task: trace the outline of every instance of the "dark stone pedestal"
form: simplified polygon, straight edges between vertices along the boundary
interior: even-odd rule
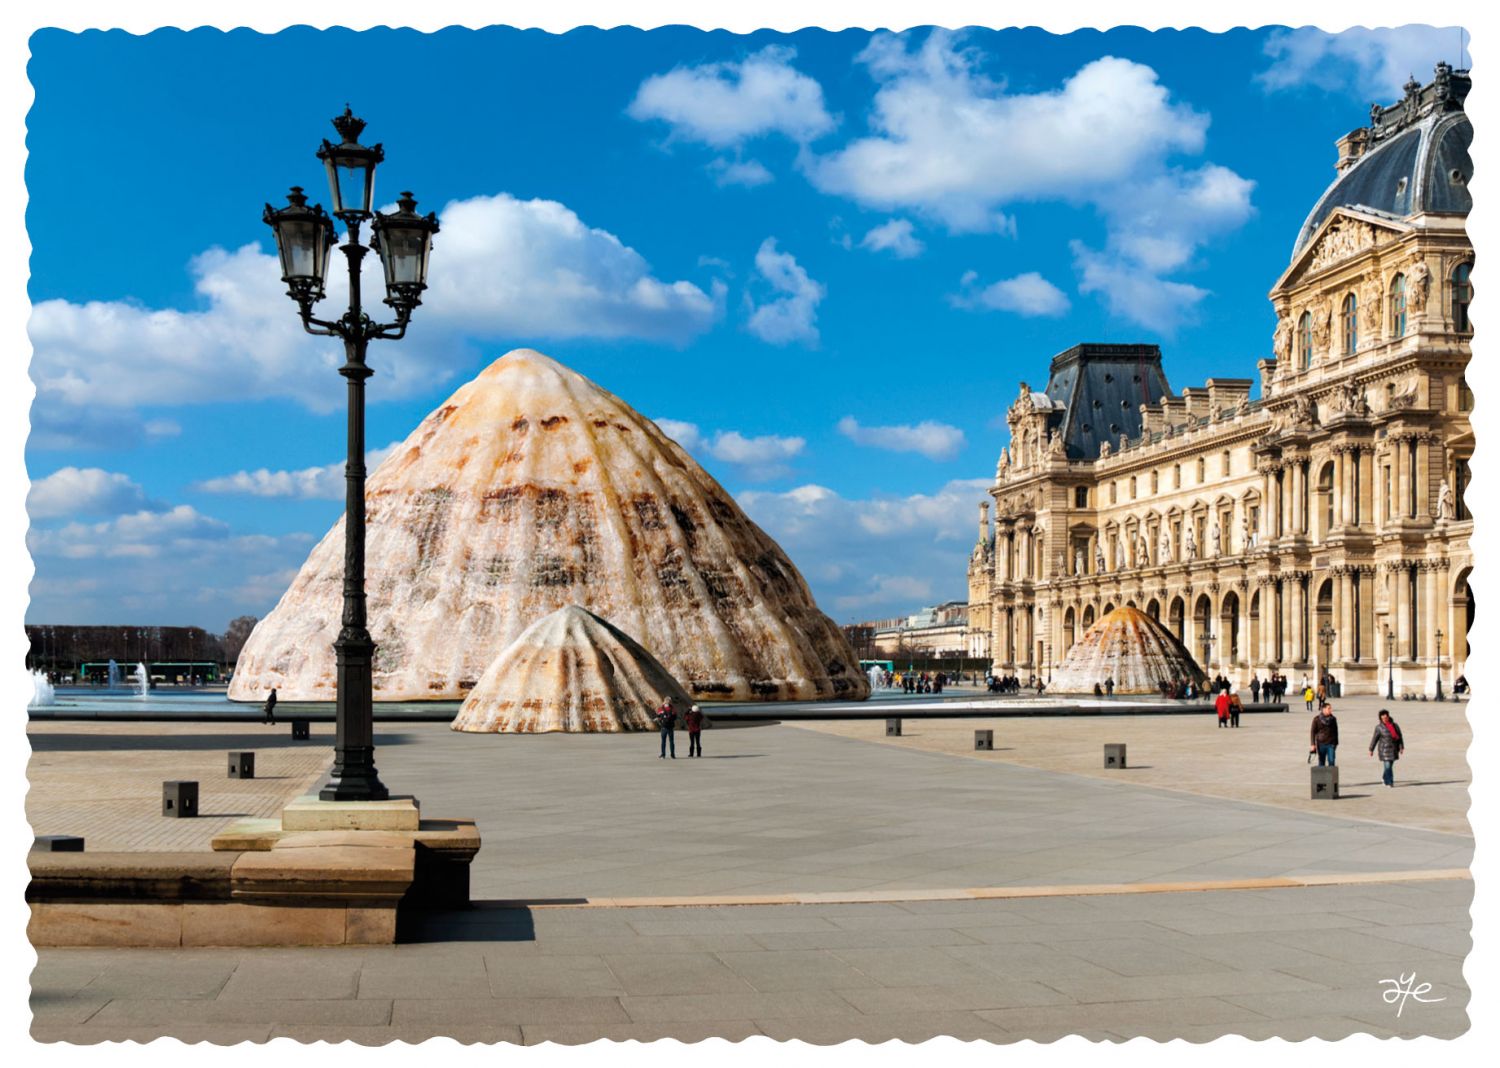
[[[991,751],[994,749],[993,738],[993,730],[975,730],[974,749],[977,750]]]
[[[1337,766],[1311,767],[1310,772],[1311,798],[1315,800],[1323,799],[1330,800],[1339,799],[1339,776]]]
[[[1104,748],[1104,768],[1125,768],[1127,746],[1123,743],[1105,743]]]
[[[35,837],[32,850],[44,852],[84,852],[85,839],[81,836],[63,835],[44,835]]]
[[[163,782],[162,807],[162,815],[166,817],[181,818],[197,817],[198,813],[199,785],[197,781],[183,781],[174,780]]]
[[[251,751],[230,751],[228,755],[228,777],[234,779],[255,779],[255,753]]]
[[[888,718],[886,721],[886,736],[902,736],[902,721],[898,718]]]

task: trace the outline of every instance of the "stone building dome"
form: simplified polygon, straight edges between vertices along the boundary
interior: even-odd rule
[[[1092,694],[1096,684],[1102,686],[1108,677],[1114,680],[1113,692],[1117,694],[1159,694],[1160,683],[1187,679],[1199,684],[1207,682],[1205,674],[1187,650],[1167,628],[1146,613],[1131,607],[1121,607],[1110,612],[1097,621],[1071,648],[1049,684],[1049,693]]]
[[[1354,130],[1339,141],[1338,177],[1319,199],[1299,232],[1292,256],[1300,254],[1330,214],[1340,206],[1394,218],[1406,218],[1424,213],[1467,214],[1473,204],[1468,184],[1474,168],[1468,151],[1473,135],[1472,124],[1463,107],[1471,81],[1467,71],[1456,71],[1440,62],[1433,82],[1424,87],[1413,81],[1407,82],[1405,99],[1389,107],[1373,106],[1370,126]]]

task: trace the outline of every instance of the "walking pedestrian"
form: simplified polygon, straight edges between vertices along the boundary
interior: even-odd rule
[[[1231,684],[1226,683],[1226,692],[1229,699],[1230,728],[1239,728],[1239,718],[1242,711],[1242,700]]]
[[[1215,699],[1215,706],[1217,714],[1217,726],[1222,729],[1228,726],[1230,710],[1229,694],[1225,691],[1221,691]]]
[[[1393,787],[1393,766],[1404,750],[1404,737],[1400,729],[1387,710],[1380,710],[1379,719],[1372,738],[1369,751],[1371,756],[1378,756],[1383,763],[1382,782],[1389,787]]]
[[[1331,706],[1325,703],[1320,706],[1318,714],[1313,717],[1310,732],[1310,751],[1317,751],[1319,766],[1335,766],[1335,750],[1339,742],[1337,721]]]
[[[277,701],[277,691],[273,687],[264,705],[264,723],[274,725],[275,721],[274,716],[274,711]]]
[[[1313,711],[1314,707],[1315,693],[1310,683],[1306,683],[1304,687],[1303,695],[1306,705],[1306,711]]]
[[[688,757],[702,757],[701,734],[704,721],[704,716],[699,705],[693,704],[685,717],[685,723],[688,733],[690,746]]]
[[[1105,686],[1106,695],[1112,697],[1114,691],[1115,683],[1111,675],[1106,677]]]
[[[672,700],[669,696],[655,711],[654,718],[659,729],[661,740],[661,747],[660,758],[666,758],[670,746],[671,758],[675,760],[675,738],[674,733],[676,722],[676,712],[673,706]]]
[[[1253,674],[1250,684],[1252,695],[1252,701],[1258,703],[1260,699],[1261,684],[1257,676]]]

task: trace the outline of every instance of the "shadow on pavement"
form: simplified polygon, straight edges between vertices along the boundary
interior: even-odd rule
[[[293,740],[288,726],[275,733],[209,734],[116,734],[31,732],[27,736],[33,752],[77,752],[145,750],[184,751],[301,748],[328,748],[333,742],[333,733],[317,734],[306,740]],[[377,734],[375,741],[377,747],[409,744],[411,737],[404,734]]]
[[[446,912],[399,912],[396,937],[398,943],[467,942],[535,942],[535,927],[530,908],[480,901],[468,909]],[[586,899],[555,899],[537,904],[581,904]]]

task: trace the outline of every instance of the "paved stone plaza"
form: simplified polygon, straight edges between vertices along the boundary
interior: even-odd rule
[[[704,760],[657,760],[657,736],[466,736],[432,723],[383,727],[377,739],[380,773],[393,790],[416,794],[429,814],[478,818],[485,842],[473,870],[474,910],[435,916],[406,931],[406,944],[372,949],[41,950],[32,984],[37,1039],[343,1037],[374,1042],[444,1033],[464,1040],[525,1041],[766,1035],[820,1042],[945,1034],[1000,1042],[1081,1033],[1097,1038],[1460,1034],[1467,1028],[1462,962],[1469,949],[1470,836],[1421,825],[1464,825],[1428,792],[1464,793],[1466,729],[1460,705],[1398,711],[1413,747],[1398,769],[1399,790],[1385,790],[1363,755],[1362,713],[1346,703],[1344,800],[1307,803],[1304,715],[1246,717],[1239,732],[1217,731],[1206,717],[926,721],[887,741],[881,722],[723,727],[706,732]],[[50,819],[45,779],[69,759],[130,754],[142,781],[228,748],[252,748],[245,725],[34,724],[32,820]],[[1387,1006],[1380,981],[1415,971],[1441,1002]],[[1104,736],[1129,743],[1132,767],[1118,774],[1084,766]],[[1260,784],[1245,797],[1210,796],[1214,782],[1230,774]],[[143,794],[141,816],[118,815],[119,835],[162,822]],[[967,751],[975,728],[996,729],[996,754]],[[1283,878],[1329,885],[1223,890]],[[299,752],[328,759],[327,739]],[[805,904],[731,904],[794,897]],[[122,800],[142,789],[113,784]],[[278,745],[287,727],[266,728]]]

